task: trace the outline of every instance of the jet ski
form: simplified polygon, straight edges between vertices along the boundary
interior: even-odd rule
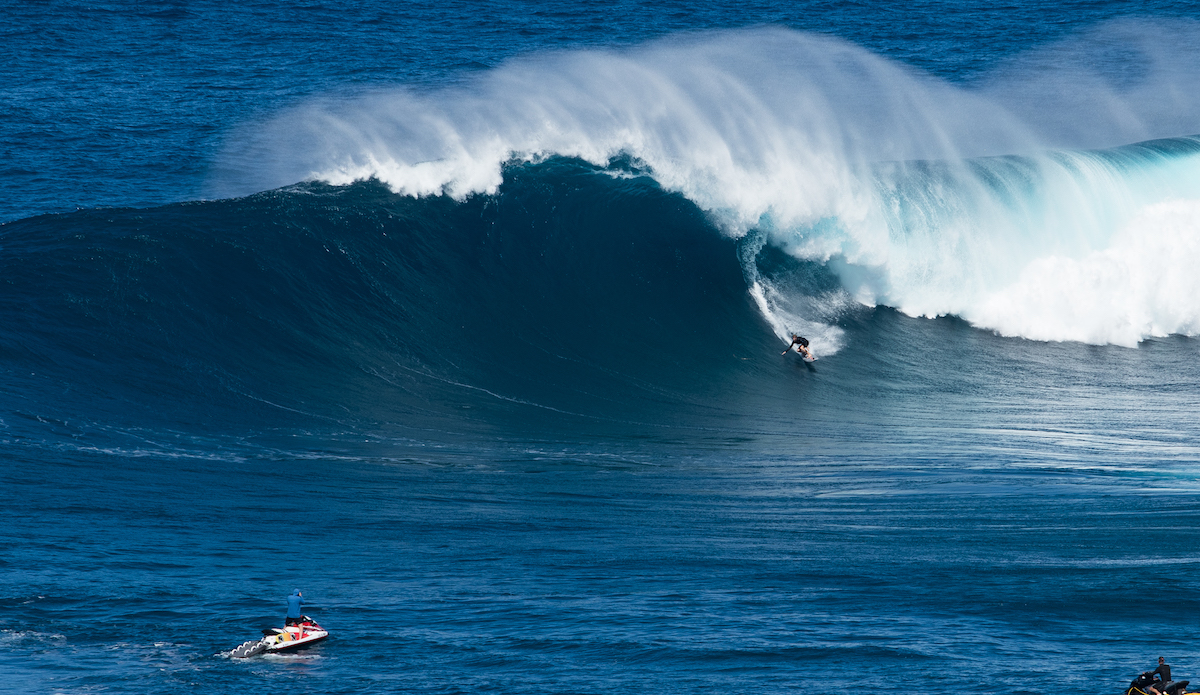
[[[275,653],[287,651],[296,651],[307,647],[328,637],[329,633],[308,616],[302,616],[298,624],[286,626],[285,628],[268,628],[263,630],[263,637],[258,640],[250,640],[233,649],[229,654],[235,658],[246,658],[262,653]]]
[[[1125,695],[1150,695],[1152,690],[1169,695],[1183,695],[1187,692],[1188,680],[1162,682],[1161,680],[1156,680],[1151,672],[1144,672],[1133,680]]]

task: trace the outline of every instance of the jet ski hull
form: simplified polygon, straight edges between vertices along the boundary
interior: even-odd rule
[[[317,630],[315,631],[302,633],[302,636],[291,639],[278,641],[265,647],[265,651],[270,652],[297,651],[312,645],[327,638],[329,633],[323,630]]]
[[[270,628],[263,630],[264,636],[259,640],[247,641],[230,652],[232,658],[246,658],[263,653],[274,653],[299,651],[327,638],[329,633],[305,615],[301,623],[283,628]]]

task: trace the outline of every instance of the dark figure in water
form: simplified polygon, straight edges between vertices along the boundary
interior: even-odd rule
[[[287,597],[288,608],[285,621],[285,626],[295,625],[300,623],[304,617],[301,611],[301,605],[305,602],[299,589],[294,589],[291,595]]]
[[[793,333],[791,344],[780,354],[785,354],[794,347],[795,347],[798,352],[808,359],[814,359],[814,358],[808,347],[809,345],[809,341],[798,334]]]

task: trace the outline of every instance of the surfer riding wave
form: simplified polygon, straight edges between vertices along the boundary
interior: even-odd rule
[[[809,349],[809,340],[793,332],[791,342],[787,348],[780,355],[785,355],[794,347],[802,356],[811,361],[817,359]]]

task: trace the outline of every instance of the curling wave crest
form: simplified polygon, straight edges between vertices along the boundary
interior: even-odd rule
[[[825,335],[827,353],[838,343],[837,315],[848,306],[886,304],[914,316],[954,315],[1007,336],[1134,345],[1148,336],[1200,332],[1200,294],[1190,272],[1200,261],[1200,139],[1200,93],[1191,88],[1200,76],[1200,26],[1193,22],[1127,22],[1111,23],[959,83],[936,78],[837,39],[781,29],[753,29],[665,40],[630,50],[561,52],[522,58],[444,89],[399,88],[346,98],[322,98],[235,133],[214,173],[213,194],[238,195],[310,179],[339,184],[377,178],[398,193],[416,196],[494,194],[503,180],[505,163],[563,155],[605,167],[617,158],[635,162],[665,189],[689,197],[730,237],[751,233],[799,258],[824,263],[840,278],[845,292],[816,300],[790,297],[746,266],[752,294],[777,334],[800,329]],[[782,315],[784,307],[809,307],[808,313]]]

